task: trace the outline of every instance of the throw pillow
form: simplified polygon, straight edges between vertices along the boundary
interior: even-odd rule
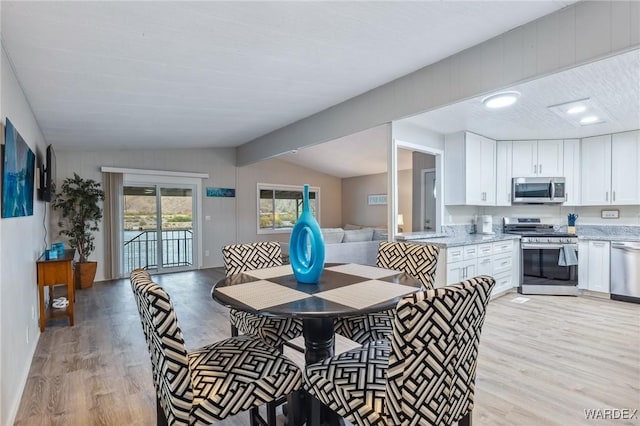
[[[345,232],[342,228],[322,228],[321,230],[325,244],[342,243]]]
[[[362,226],[350,224],[345,224],[344,229],[345,230],[357,230],[362,229]]]

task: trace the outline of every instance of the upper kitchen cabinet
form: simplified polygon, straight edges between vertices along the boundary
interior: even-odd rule
[[[525,140],[525,141],[513,141],[513,177],[559,177],[563,176],[563,140]]]
[[[563,144],[564,150],[563,161],[564,165],[563,166],[565,181],[565,192],[566,200],[564,204],[566,206],[574,206],[581,205],[580,155],[580,139],[566,139]]]
[[[444,184],[445,198],[445,205],[495,205],[496,201],[496,141],[470,132],[460,132],[445,136],[444,168],[445,176]]]
[[[512,149],[513,145],[512,141],[496,141],[496,206],[511,206],[512,176],[512,159],[513,161]]]
[[[640,203],[640,175],[638,169],[640,162],[640,130],[610,135],[604,135],[582,139],[581,154],[581,163],[582,205],[624,205]]]

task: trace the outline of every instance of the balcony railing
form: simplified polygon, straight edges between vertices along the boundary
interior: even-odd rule
[[[152,230],[135,232],[125,231],[124,254],[125,267],[127,272],[137,268],[152,269],[158,269],[158,244],[157,231]],[[184,266],[191,266],[193,263],[193,233],[191,229],[185,229],[181,230],[168,230],[162,231],[162,254],[163,258],[162,265],[163,268]]]

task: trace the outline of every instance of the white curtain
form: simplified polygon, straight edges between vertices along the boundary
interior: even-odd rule
[[[124,274],[122,266],[122,252],[121,248],[123,243],[122,239],[123,233],[122,229],[123,199],[123,174],[119,173],[103,172],[103,179],[105,195],[104,208],[104,216],[103,221],[104,225],[105,259],[105,278],[110,279],[121,278]]]

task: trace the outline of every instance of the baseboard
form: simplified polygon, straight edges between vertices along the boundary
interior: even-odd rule
[[[16,392],[17,399],[13,401],[9,410],[9,415],[7,424],[11,425],[15,423],[15,420],[20,404],[28,378],[30,369],[32,364],[36,349],[38,345],[41,333],[38,327],[35,328],[38,330],[37,336],[32,347],[32,351],[29,355],[29,361],[27,366],[20,381],[19,388],[19,392]]]
[[[515,287],[511,287],[500,291],[490,296],[490,300],[492,300],[506,295],[512,293],[517,293],[517,288]]]

